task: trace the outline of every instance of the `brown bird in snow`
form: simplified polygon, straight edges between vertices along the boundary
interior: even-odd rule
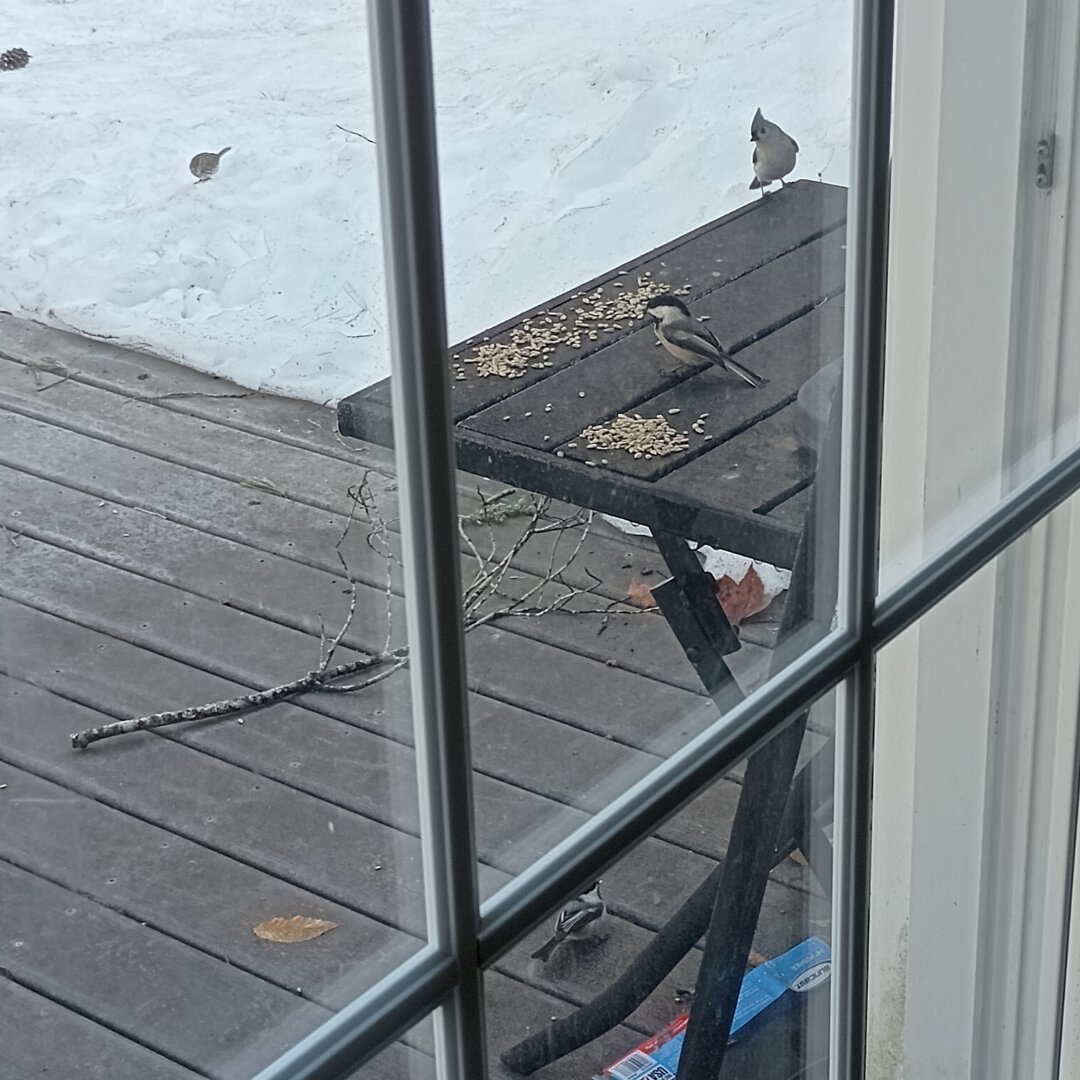
[[[221,157],[232,148],[227,147],[216,153],[201,153],[192,158],[189,167],[192,174],[197,178],[196,183],[204,182],[214,176],[218,170]]]

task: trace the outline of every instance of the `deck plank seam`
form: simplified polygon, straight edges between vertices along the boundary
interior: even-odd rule
[[[196,952],[217,962],[225,963],[232,969],[239,971],[263,984],[287,992],[289,996],[307,1004],[313,1004],[326,1010],[330,1017],[338,1008],[328,1001],[320,1001],[315,992],[297,994],[295,982],[277,981],[255,970],[242,961],[226,955],[157,924],[148,910],[146,919],[138,913],[118,904],[110,903],[100,896],[83,889],[75,888],[41,868],[29,864],[9,852],[0,854],[0,862],[14,867],[115,915]],[[30,770],[15,766],[22,771],[35,775]],[[64,785],[57,785],[69,791]]]
[[[289,782],[269,772],[260,772],[248,762],[201,744],[190,743],[177,738],[170,732],[155,729],[150,733],[166,739],[174,744],[292,791],[365,820],[400,833],[413,839],[418,839],[418,831],[377,815],[368,809],[360,809],[320,791],[302,785],[299,781]],[[0,661],[0,672],[13,680],[35,686],[51,695],[96,712],[104,716],[119,719],[125,718],[124,714],[101,704],[89,696],[77,695],[69,691],[59,692],[46,685],[41,685],[10,671]],[[715,851],[697,852],[681,841],[653,834],[650,839],[655,843],[680,851],[684,851],[714,863],[724,853]],[[482,774],[514,788],[528,791],[536,798],[575,810],[580,810],[568,802],[548,794],[527,788],[516,781],[512,783],[484,772]],[[480,864],[498,873],[512,877],[515,871],[506,868],[493,858],[480,859]],[[646,921],[641,921],[636,917],[627,916],[626,920],[645,929],[655,930],[659,927]],[[275,875],[310,892],[316,892],[312,887],[275,873]],[[323,897],[364,914],[371,914],[354,908],[347,902],[327,896]],[[413,930],[379,918],[393,928],[412,934]],[[131,813],[127,809],[98,798],[103,804],[125,813]],[[237,858],[232,853],[219,850],[212,845],[202,844],[207,847],[231,858]],[[795,892],[803,891],[794,889],[787,883],[777,881],[778,885]],[[53,615],[75,625],[84,626],[77,621]],[[187,839],[197,843],[203,842],[193,837],[182,834]],[[43,610],[35,606],[15,600],[23,606]],[[52,782],[63,783],[50,776],[43,776]],[[344,723],[336,718],[331,717],[335,722]],[[157,824],[150,819],[146,819],[152,824]],[[20,762],[18,767],[25,768]]]
[[[165,1050],[146,1043],[105,1020],[101,1017],[88,1012],[73,1001],[69,1001],[59,998],[48,988],[16,973],[7,967],[0,967],[0,974],[15,984],[105,1030],[146,1051],[171,1062],[205,1080],[215,1080],[214,1075],[205,1071],[198,1066],[184,1060]]]
[[[85,484],[75,485],[43,469],[33,469],[23,464],[17,464],[0,454],[0,463],[16,472],[42,479],[137,511],[155,513],[166,520],[206,535],[229,541],[264,554],[271,554],[307,567],[340,576],[340,566],[304,556],[296,549],[290,552],[259,545],[241,534],[225,529],[213,529],[194,519],[156,503],[153,508],[140,505],[137,501],[110,493],[103,488]],[[48,426],[54,426],[100,443],[131,451],[152,460],[164,461],[171,466],[231,483],[244,484],[244,479],[194,468],[186,463],[148,453],[141,448],[102,438],[94,433],[13,409],[17,414]],[[571,647],[535,636],[526,620],[507,620],[499,627],[509,633],[602,663],[600,656],[590,656],[581,652],[579,647]],[[688,677],[682,678],[676,675],[664,679],[655,672],[634,671],[643,677],[701,697],[703,693]],[[342,511],[329,505],[284,495],[279,497],[301,506],[343,517]],[[350,575],[358,583],[383,591],[382,583],[358,569]],[[602,594],[609,600],[623,599],[613,588]],[[459,544],[459,551],[464,559],[470,554],[464,544]],[[353,521],[363,524],[373,524],[362,516],[355,516]],[[404,597],[399,585],[391,590],[398,599]],[[536,577],[531,570],[515,566],[515,570]],[[391,524],[390,531],[396,536],[400,535],[398,529]]]
[[[126,566],[104,557],[101,553],[77,546],[77,539],[56,536],[53,532],[28,525],[22,534],[28,537],[121,571],[217,603],[219,598],[201,592],[187,585],[179,585],[162,576],[155,576],[144,568]],[[496,621],[479,630],[498,628],[498,632],[506,632],[543,648],[550,648],[590,662],[606,664],[607,658],[599,653],[590,655],[571,643],[564,644],[533,632],[527,622],[519,620],[522,625],[513,626],[510,618],[502,622]],[[166,520],[209,536],[225,540],[307,567],[343,581],[339,568],[335,571],[331,564],[251,546],[242,540],[221,532],[204,529],[173,516]],[[695,706],[708,699],[700,688],[694,689],[675,677],[665,679],[652,672],[639,670],[629,665],[622,665],[623,670],[657,684],[685,693],[692,698]],[[292,624],[260,611],[249,611],[238,602],[230,602],[226,607],[315,638],[314,631]],[[369,656],[372,651],[372,643],[363,644],[362,639],[350,633],[345,645]],[[383,596],[386,590],[372,581],[365,581],[358,572],[352,577],[356,583]],[[475,691],[481,696],[515,705],[515,700],[493,694],[478,685]],[[64,484],[59,485],[95,497],[103,497],[101,492]],[[133,509],[140,509],[128,501],[110,498],[109,501]],[[17,470],[56,483],[51,477],[26,470]],[[529,711],[544,716],[548,715],[526,705],[521,705]],[[404,594],[392,589],[394,599],[401,600]],[[552,714],[549,719],[560,719]]]

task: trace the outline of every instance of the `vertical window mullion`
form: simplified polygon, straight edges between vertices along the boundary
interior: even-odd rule
[[[845,301],[846,308],[840,513],[839,621],[858,641],[858,661],[843,687],[837,726],[833,939],[837,974],[832,988],[830,1076],[846,1080],[864,1076],[867,1003],[872,737],[875,657],[871,631],[877,585],[884,369],[894,10],[894,0],[861,0],[856,5],[853,67],[851,177],[849,196]]]
[[[454,958],[458,982],[436,1015],[436,1057],[439,1080],[473,1080],[486,1074],[483,1000],[476,945],[479,911],[464,651],[457,552],[457,516],[453,434],[446,358],[447,342],[429,9],[426,0],[368,0],[368,14],[377,135],[382,225],[391,337],[393,422],[398,473],[406,606],[429,943]]]

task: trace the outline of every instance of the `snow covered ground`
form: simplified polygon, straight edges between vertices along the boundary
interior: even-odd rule
[[[19,0],[0,9],[0,51],[21,45],[33,56],[27,69],[0,73],[0,307],[62,327],[140,346],[239,382],[315,401],[332,401],[386,375],[389,364],[373,145],[337,126],[373,136],[363,0],[184,0]],[[851,25],[850,0],[685,0],[676,6],[646,0],[433,0],[437,89],[451,340],[468,336],[751,199],[749,124],[757,106],[794,135],[803,149],[794,175],[847,184]],[[196,186],[187,168],[192,155],[231,146],[216,178]]]

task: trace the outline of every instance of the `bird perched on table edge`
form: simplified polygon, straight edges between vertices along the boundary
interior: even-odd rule
[[[204,182],[216,174],[220,163],[220,158],[232,148],[226,147],[216,153],[205,152],[195,155],[188,166],[192,174],[197,177],[196,183]]]
[[[589,890],[568,903],[560,912],[557,919],[553,936],[530,956],[545,963],[557,947],[568,939],[582,939],[592,934],[597,928],[607,908],[600,892],[602,881],[598,880]]]
[[[681,363],[690,363],[705,359],[740,377],[756,389],[764,386],[768,381],[731,357],[708,328],[693,316],[684,302],[673,294],[667,293],[648,300],[645,313],[653,318],[656,337],[672,356]]]
[[[759,107],[754,116],[751,127],[751,140],[755,145],[752,160],[755,178],[749,185],[750,189],[762,189],[760,194],[765,195],[764,188],[777,180],[784,184],[783,178],[794,169],[799,148],[795,140],[776,124],[764,118]]]

